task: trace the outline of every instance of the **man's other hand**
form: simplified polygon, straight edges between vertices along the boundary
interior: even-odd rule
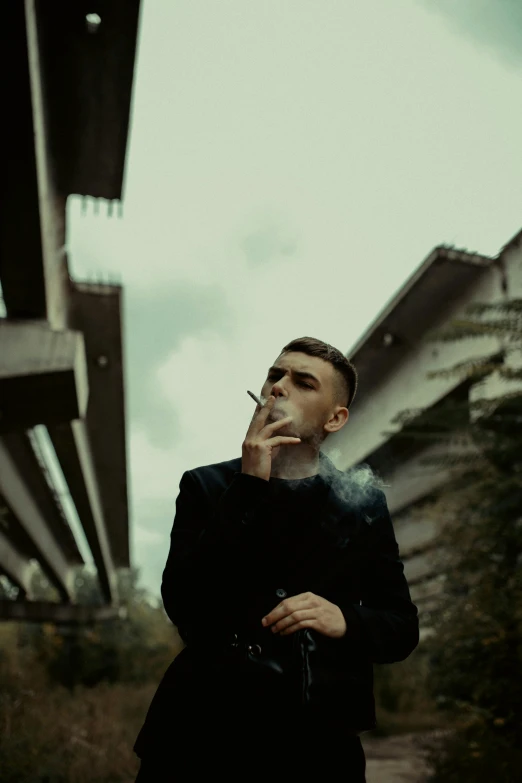
[[[280,603],[267,615],[261,620],[264,627],[271,626],[272,632],[287,635],[303,628],[312,629],[332,638],[339,638],[345,635],[347,628],[343,613],[339,607],[322,597],[310,592],[306,592],[286,598]]]

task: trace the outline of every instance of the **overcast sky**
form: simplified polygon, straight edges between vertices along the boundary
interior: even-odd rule
[[[111,218],[90,208],[82,216],[79,199],[70,199],[68,244],[73,277],[90,280],[116,280],[124,284],[129,476],[133,560],[141,568],[143,584],[157,595],[166,558],[180,476],[186,469],[239,456],[253,405],[245,389],[260,390],[268,367],[290,339],[308,334],[332,343],[345,353],[436,244],[447,243],[492,255],[521,228],[522,179],[520,82],[522,66],[522,4],[515,0],[253,0],[143,0],[123,216]]]

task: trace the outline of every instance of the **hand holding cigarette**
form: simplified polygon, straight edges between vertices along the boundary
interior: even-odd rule
[[[277,454],[281,445],[297,444],[301,442],[300,438],[287,436],[274,436],[275,432],[292,421],[292,417],[288,416],[270,424],[265,424],[274,404],[275,396],[270,396],[264,405],[251,392],[247,392],[256,401],[260,409],[253,417],[242,445],[242,473],[253,475],[268,481],[270,477],[272,460]]]

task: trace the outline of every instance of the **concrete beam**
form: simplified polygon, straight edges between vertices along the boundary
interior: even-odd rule
[[[426,448],[413,457],[397,465],[396,469],[381,476],[386,486],[384,490],[387,499],[389,511],[393,515],[398,513],[444,486],[454,474],[450,468],[442,468],[438,466],[426,464],[424,461],[444,456],[446,450],[438,444]]]
[[[389,510],[393,517],[397,533],[408,518],[418,524],[418,512],[409,509],[424,498],[435,494],[451,480],[457,477],[459,469],[458,461],[451,458],[478,456],[478,451],[472,442],[457,438],[446,442],[434,443],[423,447],[412,453],[411,448],[408,457],[396,447],[402,443],[400,436],[387,444],[384,449],[373,454],[370,462],[382,479]]]
[[[506,288],[506,295],[512,298],[518,298],[522,296],[522,229],[503,249],[500,255],[500,261],[505,274]]]
[[[24,0],[29,69],[38,193],[43,270],[43,279],[45,291],[46,315],[51,327],[58,329],[66,327],[68,314],[69,282],[67,259],[65,249],[65,211],[67,194],[60,192],[54,168],[48,129],[48,107],[45,100],[45,86],[43,80],[41,57],[41,42],[40,37],[42,25],[37,14],[45,14],[48,9],[43,10],[43,5],[35,0]]]
[[[65,207],[67,194],[58,190],[47,134],[47,123],[49,108],[44,99],[45,90],[41,80],[39,26],[34,0],[19,1],[3,4],[2,47],[12,75],[7,86],[3,104],[17,121],[6,125],[8,137],[3,175],[4,190],[10,197],[3,200],[0,218],[0,275],[8,318],[47,319],[53,328],[65,328],[68,308],[69,277],[65,247]],[[40,2],[41,13],[49,12]]]
[[[423,619],[421,614],[420,619],[421,626],[419,630],[419,642],[422,643],[428,638],[432,637],[436,632],[433,627],[427,627],[422,625]]]
[[[48,431],[83,528],[97,569],[102,592],[107,602],[112,603],[117,600],[116,577],[99,490],[90,444],[84,420],[77,420],[63,424],[50,426]]]
[[[437,573],[435,565],[433,561],[433,551],[424,554],[420,554],[404,560],[404,573],[408,582],[411,587],[436,577]]]
[[[10,510],[34,546],[35,554],[48,578],[57,589],[63,601],[71,601],[73,597],[73,573],[58,540],[50,530],[49,522],[36,500],[35,495],[26,480],[25,472],[13,457],[7,435],[0,438],[0,492]]]
[[[429,296],[429,278],[424,283],[426,290],[421,297],[432,314],[431,322],[424,324],[424,332],[420,333],[415,321],[401,323],[401,341],[388,347],[383,343],[375,346],[369,345],[367,351],[371,357],[364,358],[365,370],[350,419],[343,429],[329,437],[325,449],[326,453],[334,452],[334,462],[339,469],[344,470],[365,460],[401,429],[393,420],[405,410],[429,408],[448,394],[461,382],[456,375],[431,379],[427,377],[430,372],[448,369],[459,362],[499,351],[499,344],[497,338],[477,338],[471,347],[466,339],[455,343],[432,343],[424,339],[424,333],[448,324],[451,320],[463,316],[465,308],[473,301],[488,302],[503,298],[503,277],[498,267],[477,267],[474,277],[468,278],[466,286],[449,304],[441,297],[448,294],[449,282],[437,296]],[[455,275],[460,268],[450,264]],[[449,270],[443,270],[447,278]],[[358,350],[363,355],[363,347]]]
[[[14,584],[18,587],[24,598],[30,598],[30,589],[31,565],[30,561],[16,549],[4,534],[0,531],[0,572],[4,573],[9,579]]]
[[[78,418],[85,414],[88,400],[88,382],[84,338],[80,332],[66,330],[60,331],[51,330],[45,322],[24,322],[0,320],[0,432],[24,430],[36,425],[67,421]]]
[[[424,519],[420,513],[416,513],[414,508],[411,513],[406,513],[400,517],[395,517],[393,521],[395,533],[401,556],[401,557],[406,558],[417,552],[421,549],[425,549],[434,544],[438,533],[438,526],[435,519],[428,517]]]
[[[466,443],[457,441],[447,443],[437,443],[423,448],[413,455],[406,459],[398,457],[393,468],[386,471],[379,471],[385,486],[384,490],[390,512],[393,516],[401,513],[416,503],[430,495],[435,494],[451,480],[456,478],[460,469],[458,464],[451,464],[451,457],[471,456],[478,455],[478,451],[471,441]]]
[[[3,437],[4,447],[8,450],[10,459],[24,482],[27,492],[31,495],[53,538],[58,544],[69,566],[80,565],[84,562],[72,531],[49,473],[46,468],[41,451],[38,448],[39,444],[26,433],[7,433]],[[38,560],[39,555],[33,541],[22,524],[0,495],[0,514],[3,531],[15,548],[29,558]]]
[[[86,625],[101,621],[109,621],[119,618],[125,617],[125,611],[123,607],[106,606],[102,607],[35,601],[18,601],[0,600],[0,620],[5,620],[27,622],[47,622],[59,625]]]
[[[435,577],[413,585],[410,590],[412,599],[415,603],[418,603],[434,601],[442,595],[444,587],[444,581],[437,577]]]
[[[53,107],[47,120],[62,193],[74,193],[107,199],[121,199],[122,195],[139,15],[140,0],[106,0],[90,8],[88,3],[72,3],[67,0],[53,0],[52,4],[39,2],[36,6],[40,39],[40,67],[45,89],[46,104]],[[85,17],[92,8],[99,13],[102,22],[94,32],[90,32]]]
[[[436,598],[431,598],[427,599],[418,599],[413,601],[418,608],[419,616],[419,622],[422,624],[426,623],[425,615],[434,611],[438,609],[440,605],[440,601]]]
[[[86,416],[86,425],[112,556],[116,567],[129,567],[129,544],[125,410],[125,379],[122,340],[123,292],[120,286],[75,283],[72,290],[70,320],[71,328],[81,331],[84,336],[89,376],[89,401]]]
[[[35,145],[24,5],[23,1],[3,3],[0,31],[2,52],[10,67],[10,78],[6,80],[4,86],[3,103],[9,116],[16,117],[16,122],[4,123],[5,138],[2,174],[3,190],[10,196],[3,199],[0,214],[0,277],[8,318],[46,318],[46,308],[35,153]]]

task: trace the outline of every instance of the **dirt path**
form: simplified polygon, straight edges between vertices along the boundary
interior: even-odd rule
[[[418,746],[418,742],[426,735],[410,734],[381,738],[362,737],[367,761],[366,773],[367,783],[426,783],[428,771],[423,752]]]

